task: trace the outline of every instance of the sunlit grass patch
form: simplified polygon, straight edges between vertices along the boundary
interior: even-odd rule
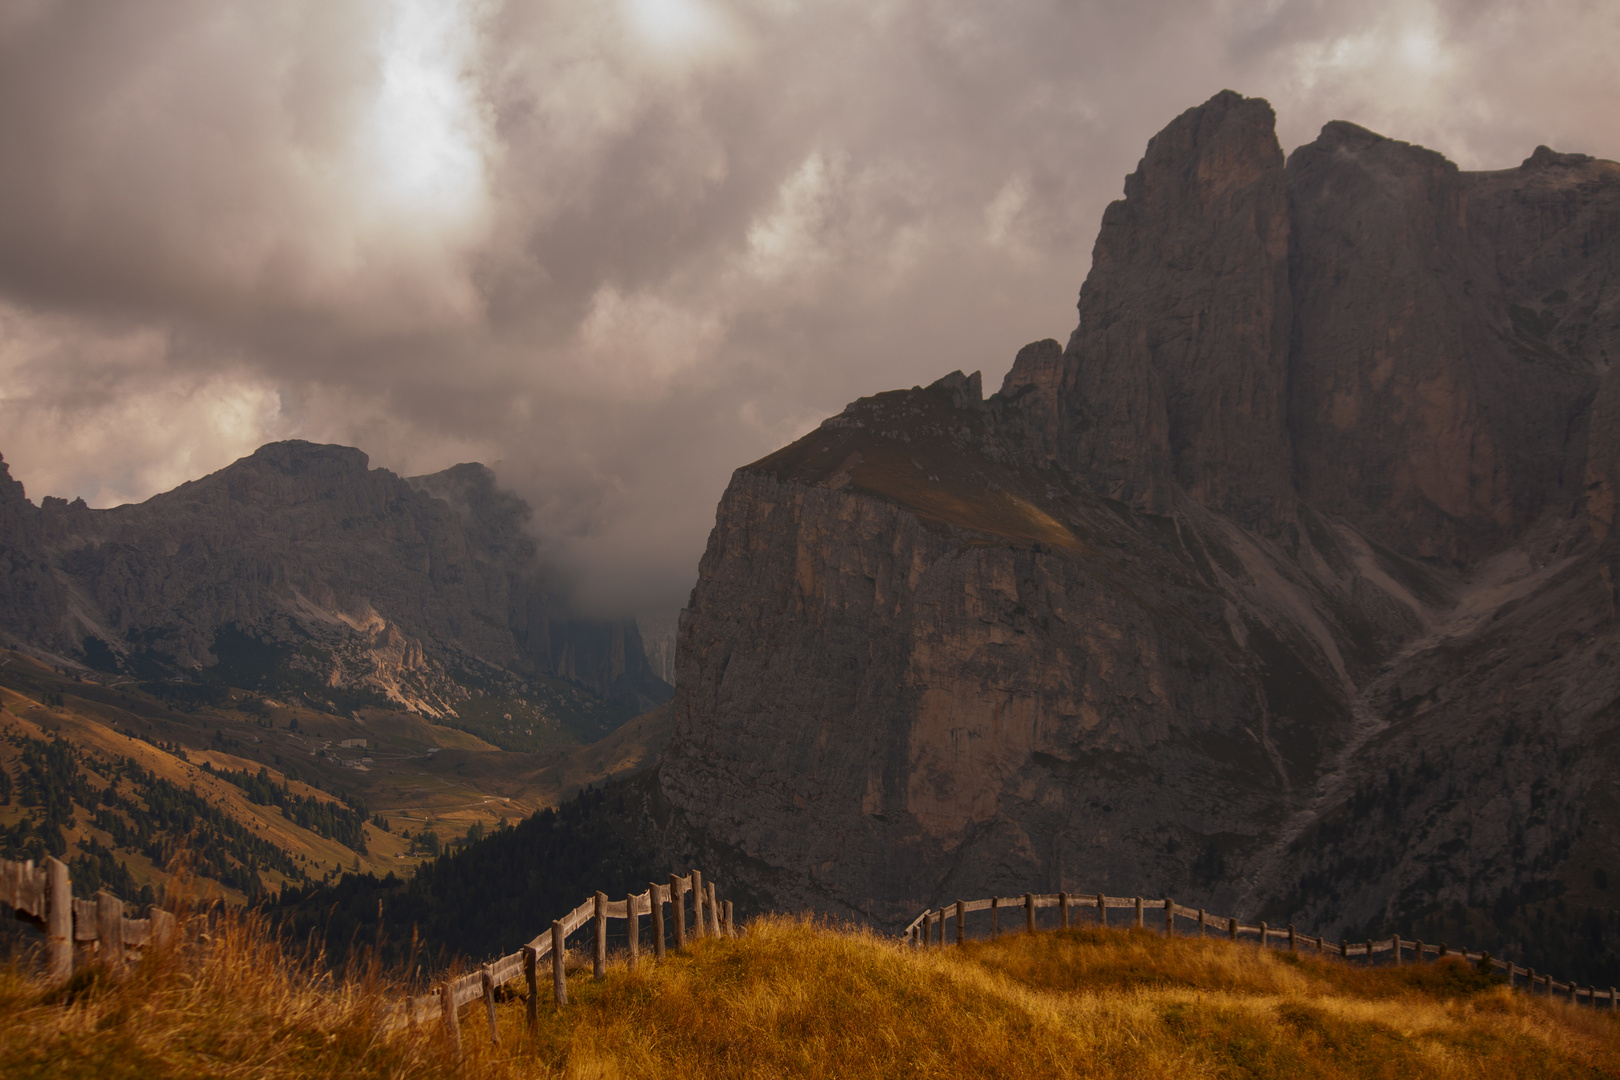
[[[1082,930],[1007,935],[995,940],[919,951],[868,931],[779,916],[756,921],[738,941],[705,940],[657,965],[646,955],[633,973],[619,959],[600,983],[583,971],[569,978],[570,1005],[558,1012],[543,979],[539,1029],[531,1038],[520,994],[496,1005],[500,1045],[491,1046],[483,1003],[462,1010],[460,1064],[439,1021],[380,1035],[377,1017],[403,990],[372,971],[335,981],[268,940],[254,920],[226,919],[207,946],[147,959],[119,979],[93,969],[55,988],[13,969],[0,974],[0,1074],[9,1077],[417,1076],[610,1078],[661,1075],[754,1078],[1142,1077],[1507,1078],[1620,1076],[1620,1023],[1612,1015],[1518,994],[1456,962],[1377,970],[1216,939],[1167,939],[1149,932]]]

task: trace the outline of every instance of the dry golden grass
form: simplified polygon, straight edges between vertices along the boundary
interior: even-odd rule
[[[28,1077],[148,1078],[153,1077],[409,1077],[442,1075],[448,1062],[440,1042],[420,1034],[385,1039],[377,1034],[378,1004],[393,998],[393,989],[369,972],[343,984],[288,955],[253,918],[227,917],[201,943],[146,956],[116,980],[95,965],[79,970],[67,984],[51,986],[13,966],[0,972],[0,1076],[13,1080]]]
[[[490,1047],[482,1004],[463,1011],[460,1075],[501,1080],[534,1077],[980,1077],[1604,1077],[1620,1076],[1620,1019],[1509,991],[1456,962],[1374,970],[1217,940],[1165,940],[1150,933],[1084,930],[1009,937],[920,953],[862,931],[775,917],[757,922],[736,942],[700,942],[690,953],[631,973],[617,965],[601,984],[584,974],[570,979],[571,1006],[559,1014],[544,993],[538,1039],[528,1038],[520,998],[498,1005],[501,1047]],[[376,1009],[395,989],[372,977],[341,987],[306,973],[245,923],[232,923],[205,956],[179,955],[147,963],[121,983],[89,978],[72,995],[49,990],[15,972],[0,981],[0,1076],[448,1076],[453,1064],[439,1026],[375,1037]]]

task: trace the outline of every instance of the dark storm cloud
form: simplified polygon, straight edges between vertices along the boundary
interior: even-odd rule
[[[1286,150],[1338,117],[1437,148],[1469,168],[1513,166],[1539,142],[1613,157],[1620,153],[1614,50],[1620,18],[1604,4],[988,3],[416,2],[257,4],[169,2],[11,3],[0,14],[0,449],[34,495],[82,493],[98,504],[146,496],[280,436],[359,444],[380,464],[409,473],[481,458],[533,501],[552,556],[579,571],[582,597],[600,607],[670,607],[682,601],[728,471],[794,437],[856,396],[966,368],[995,381],[1024,341],[1067,334],[1099,215],[1158,127],[1226,86],[1273,101]]]

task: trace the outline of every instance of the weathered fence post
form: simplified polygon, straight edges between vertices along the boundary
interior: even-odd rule
[[[663,911],[663,903],[659,896],[660,887],[655,883],[649,883],[649,894],[655,950],[655,959],[661,962],[665,959],[666,951]]]
[[[1034,897],[1032,893],[1026,893],[1024,896],[1024,903],[1026,914],[1026,932],[1033,934],[1035,931],[1035,916]]]
[[[636,896],[627,894],[626,905],[627,927],[627,969],[633,972],[637,968],[639,949],[639,915]]]
[[[124,961],[123,922],[123,902],[104,890],[97,893],[97,930],[103,961],[110,965],[122,965]]]
[[[560,1009],[567,1005],[567,997],[565,963],[564,930],[561,920],[554,920],[551,933],[555,1006]]]
[[[594,923],[593,976],[594,980],[602,980],[605,976],[607,919],[606,914],[607,898],[605,894],[599,891],[594,896]]]
[[[158,948],[165,948],[175,941],[176,922],[173,914],[154,905],[149,912],[151,942]]]
[[[692,937],[699,941],[706,936],[705,918],[703,909],[705,898],[705,890],[701,871],[694,869],[690,872],[692,889],[693,909],[693,916]]]
[[[1420,939],[1414,943],[1414,951],[1415,959],[1420,965],[1423,961],[1424,957],[1423,952],[1424,948],[1424,944]]]
[[[1060,929],[1068,929],[1070,925],[1069,914],[1069,898],[1066,891],[1060,891],[1058,895],[1059,899],[1060,917]]]
[[[1402,945],[1402,941],[1400,936],[1397,932],[1392,939],[1392,948],[1394,963],[1397,967],[1402,966],[1402,957],[1401,953]],[[1511,987],[1512,981],[1512,966],[1510,962],[1509,969],[1509,984]]]
[[[965,944],[965,922],[966,906],[965,902],[960,899],[956,902],[956,920],[957,924],[956,928],[957,942],[958,946]]]
[[[1107,924],[1107,915],[1106,898],[1104,894],[1099,892],[1096,897],[1096,901],[1099,917],[1099,922],[1101,927],[1106,928]]]
[[[1260,932],[1260,942],[1263,949],[1267,947],[1268,943],[1268,936],[1269,928],[1268,923],[1262,920],[1259,924]]]
[[[499,1046],[499,1041],[495,1004],[495,987],[488,964],[483,964],[480,970],[480,979],[487,1012],[490,1043],[494,1046]]]
[[[1526,968],[1527,989],[1530,995],[1534,996],[1537,978],[1534,968]]]
[[[1231,940],[1236,941],[1238,937],[1238,921],[1235,917],[1231,917],[1228,921],[1229,936]]]
[[[70,879],[67,865],[54,857],[47,857],[45,861],[46,878],[47,968],[49,979],[64,980],[72,976],[73,956],[73,905]]]
[[[1174,936],[1174,921],[1175,917],[1174,904],[1173,900],[1167,897],[1164,901],[1165,936],[1170,937]]]
[[[1348,939],[1341,936],[1341,940],[1339,950],[1341,958],[1348,959]]]
[[[1296,929],[1295,924],[1290,923],[1288,926],[1288,949],[1291,954],[1297,952],[1296,933]]]
[[[1142,929],[1144,925],[1143,918],[1143,899],[1140,895],[1134,898],[1135,902],[1135,914],[1134,927],[1137,929]]]
[[[1200,939],[1206,935],[1207,923],[1207,914],[1205,909],[1200,907],[1198,917],[1199,933]]]
[[[994,895],[991,898],[992,934],[992,939],[997,938],[999,931],[999,897]]]
[[[528,994],[526,1012],[527,1029],[531,1038],[537,1037],[538,1028],[538,951],[533,945],[524,945],[521,951]]]
[[[1446,943],[1442,942],[1439,946],[1439,949],[1437,959],[1448,957],[1448,947]]]
[[[708,936],[717,938],[721,936],[721,932],[715,884],[711,881],[706,884],[706,900],[709,921]]]
[[[727,936],[733,939],[737,938],[737,932],[734,921],[734,907],[732,901],[728,900],[725,903],[725,919],[727,931]]]
[[[922,934],[922,943],[925,949],[932,944],[931,931],[932,930],[931,921],[932,912],[931,909],[924,912],[922,916],[921,928]]]
[[[686,946],[686,929],[684,895],[685,882],[679,875],[671,874],[669,881],[671,907],[674,918],[675,942],[677,950],[684,950]]]
[[[454,999],[454,979],[447,978],[442,984],[439,991],[441,1010],[447,1036],[454,1058],[459,1062],[461,1055],[461,1046],[457,1011]]]

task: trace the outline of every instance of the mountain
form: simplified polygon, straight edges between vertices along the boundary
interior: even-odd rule
[[[396,707],[431,717],[471,720],[493,710],[512,728],[512,712],[539,698],[544,717],[589,740],[668,698],[671,689],[648,666],[634,620],[589,620],[571,612],[524,530],[531,511],[520,499],[497,488],[490,469],[471,463],[410,480],[368,465],[367,455],[353,448],[292,441],[271,444],[219,471],[136,505],[99,510],[47,496],[37,508],[0,465],[0,641],[50,658],[162,684],[230,686],[286,695],[345,712],[361,706]]]
[[[81,893],[105,887],[132,901],[162,894],[189,872],[192,888],[237,900],[357,872],[388,874],[445,845],[554,804],[587,784],[636,768],[658,750],[671,689],[651,672],[634,621],[589,619],[571,610],[525,531],[531,510],[476,463],[409,480],[375,468],[353,448],[287,442],[270,445],[218,472],[137,505],[98,510],[49,496],[36,507],[0,461],[0,647],[0,748],[0,857],[66,859]]]
[[[895,925],[928,904],[969,896],[1067,888],[1155,895],[1324,930],[1387,928],[1580,959],[1590,971],[1619,971],[1620,682],[1615,499],[1620,467],[1620,164],[1539,148],[1516,169],[1465,173],[1439,154],[1338,121],[1284,158],[1268,103],[1224,91],[1161,130],[1103,218],[1071,338],[1027,345],[988,400],[975,373],[859,400],[806,437],[733,474],[679,629],[674,731],[659,770],[660,795],[693,826],[691,846],[779,908],[813,907]]]

